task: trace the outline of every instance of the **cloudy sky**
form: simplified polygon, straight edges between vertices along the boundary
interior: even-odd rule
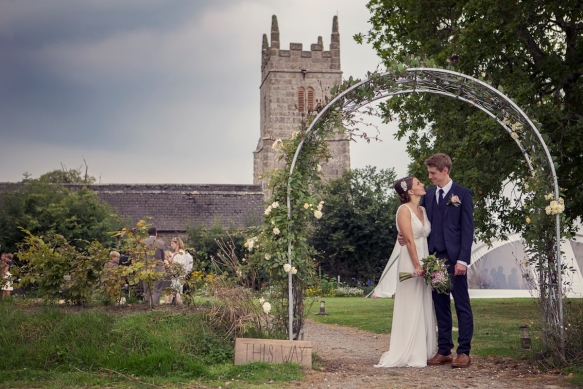
[[[369,13],[365,6],[367,0],[124,0],[17,0],[0,0],[0,182],[21,180],[24,171],[36,176],[64,165],[68,168],[78,168],[86,160],[91,174],[103,183],[222,183],[247,184],[252,182],[252,154],[259,136],[259,91],[262,34],[270,32],[271,15],[276,14],[279,20],[281,48],[288,48],[291,41],[308,47],[322,35],[325,47],[329,47],[333,15],[339,15],[343,77],[361,77],[369,70],[374,70],[380,62],[371,47],[356,45],[352,37],[355,33],[368,31]],[[352,167],[377,166],[381,168],[395,167],[399,175],[405,174],[408,161],[404,143],[393,140],[395,126],[381,126],[382,144],[352,144]]]

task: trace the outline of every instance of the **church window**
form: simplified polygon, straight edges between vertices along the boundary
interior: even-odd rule
[[[305,89],[302,87],[301,86],[298,90],[298,102],[297,107],[300,112],[304,112],[305,110]]]
[[[309,87],[307,91],[307,107],[308,111],[313,111],[314,109],[314,89],[310,87]]]

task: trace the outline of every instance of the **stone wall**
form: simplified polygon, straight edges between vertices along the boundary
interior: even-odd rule
[[[191,225],[201,225],[210,226],[216,220],[221,221],[226,227],[231,223],[236,227],[241,228],[260,224],[263,212],[263,195],[261,187],[256,185],[205,185],[183,184],[94,184],[87,187],[98,193],[99,197],[114,208],[119,214],[128,218],[134,223],[144,217],[151,216],[151,221],[161,234],[176,234],[180,235],[185,232],[187,227]],[[0,183],[0,194],[10,186],[16,184]],[[79,190],[83,185],[64,184],[71,190]]]

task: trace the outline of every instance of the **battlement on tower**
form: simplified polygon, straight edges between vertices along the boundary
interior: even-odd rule
[[[274,14],[272,17],[271,36],[271,44],[269,44],[267,34],[263,34],[262,55],[262,82],[267,77],[270,71],[277,70],[295,70],[299,71],[303,70],[307,71],[336,70],[340,72],[340,39],[338,27],[338,18],[334,15],[331,38],[331,42],[329,46],[329,50],[324,50],[323,38],[319,36],[316,43],[310,45],[310,51],[303,50],[303,43],[290,43],[289,50],[284,50],[280,48],[280,36],[277,18]]]

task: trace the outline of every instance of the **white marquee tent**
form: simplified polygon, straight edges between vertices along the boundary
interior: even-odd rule
[[[519,234],[508,236],[508,240],[495,241],[489,248],[487,244],[479,242],[473,244],[471,263],[468,269],[468,280],[470,298],[491,298],[530,297],[531,295],[524,281],[523,274],[518,264],[522,262],[525,257],[524,248]],[[578,233],[573,240],[562,242],[561,248],[564,254],[563,261],[571,270],[564,278],[566,295],[570,297],[583,297],[583,277],[581,271],[583,267],[583,233]],[[385,298],[393,296],[398,281],[397,262],[401,246],[397,246],[389,259],[376,287],[367,297]],[[534,269],[527,269],[532,275],[536,277]]]

